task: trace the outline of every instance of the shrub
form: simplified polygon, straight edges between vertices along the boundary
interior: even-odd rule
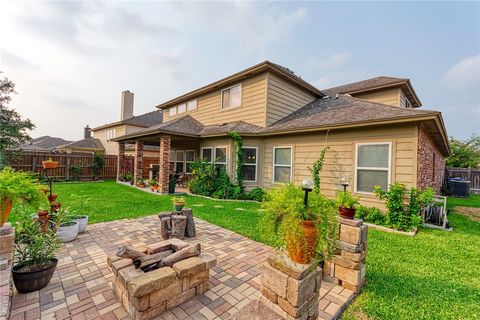
[[[304,207],[304,193],[300,187],[295,187],[292,183],[267,190],[262,207],[265,212],[261,221],[261,228],[265,235],[275,247],[280,248],[286,247],[286,237],[291,238],[295,238],[301,245],[305,240],[300,223],[303,220],[313,220],[319,234],[319,239],[316,249],[317,259],[320,260],[331,255],[335,247],[335,241],[337,232],[338,224],[337,220],[338,212],[335,203],[319,193],[314,192],[310,194],[307,208]]]
[[[413,187],[409,192],[405,185],[400,183],[395,183],[390,185],[390,189],[387,191],[382,190],[380,186],[375,186],[374,192],[379,199],[385,200],[385,204],[387,208],[387,212],[385,218],[385,224],[396,229],[408,231],[418,226],[421,222],[420,211],[433,201],[433,191],[430,187],[422,191]]]
[[[378,208],[374,207],[358,206],[357,208],[355,217],[363,220],[367,222],[379,225],[384,225],[385,223],[385,217]]]
[[[249,200],[253,200],[261,202],[264,198],[265,196],[265,192],[262,188],[258,187],[257,187],[253,189],[248,193],[247,197]]]

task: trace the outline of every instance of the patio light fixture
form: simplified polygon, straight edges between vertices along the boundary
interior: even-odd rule
[[[303,179],[301,183],[302,190],[305,191],[304,202],[304,207],[306,208],[308,204],[308,193],[312,191],[313,189],[313,181],[310,179]]]
[[[344,192],[346,192],[346,188],[349,186],[350,178],[349,178],[345,176],[343,176],[340,181],[342,186],[343,186],[344,190]]]

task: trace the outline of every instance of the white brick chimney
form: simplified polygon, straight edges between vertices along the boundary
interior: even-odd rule
[[[133,93],[128,90],[122,92],[121,99],[121,119],[119,120],[124,120],[132,117],[133,115],[134,95],[134,93]]]

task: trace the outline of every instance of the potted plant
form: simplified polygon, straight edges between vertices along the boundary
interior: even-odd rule
[[[73,219],[73,217],[64,209],[62,209],[57,212],[52,212],[52,218],[53,228],[56,232],[56,234],[60,242],[66,243],[75,240],[79,232],[79,223]]]
[[[175,192],[176,183],[176,179],[174,175],[170,175],[169,180],[169,189],[168,193],[170,194],[174,194]]]
[[[51,203],[55,202],[58,196],[58,193],[54,193],[56,194],[52,194],[47,196],[50,203]]]
[[[46,197],[37,181],[29,174],[25,172],[16,171],[9,167],[6,167],[0,171],[0,227],[2,227],[8,218],[12,208],[16,203],[21,202],[35,206],[40,204],[46,201]]]
[[[129,185],[134,185],[134,176],[130,173],[129,172],[126,176],[126,182],[128,182],[131,184]]]
[[[137,184],[136,182],[137,187],[141,188],[145,188],[146,186],[146,185],[145,181],[141,178],[140,178],[138,179],[137,180]]]
[[[315,258],[320,260],[328,256],[334,251],[336,235],[338,225],[336,209],[334,202],[328,199],[319,193],[315,192],[311,193],[306,206],[305,203],[305,194],[300,187],[296,187],[292,184],[271,188],[266,194],[262,207],[265,210],[260,225],[263,235],[268,238],[275,247],[286,250],[289,258],[298,263],[305,264],[309,263]]]
[[[74,199],[74,203],[73,212],[74,213],[73,220],[74,221],[78,222],[78,233],[83,233],[86,229],[88,222],[88,215],[84,214],[86,213],[86,208],[85,210],[86,202],[90,199],[86,197],[81,195],[72,195],[72,199]]]
[[[54,169],[58,167],[58,161],[53,161],[51,157],[48,160],[42,161],[42,165],[44,169]]]
[[[19,293],[26,293],[42,289],[48,284],[52,277],[58,262],[54,255],[60,247],[60,243],[56,235],[55,231],[49,228],[41,229],[37,221],[30,218],[29,210],[27,206],[23,206],[20,210],[16,211],[20,216],[16,225],[15,244],[15,259],[16,263],[12,269],[12,274],[14,285]]]
[[[343,218],[349,219],[353,219],[355,215],[356,211],[356,207],[359,205],[359,201],[358,201],[360,197],[353,197],[350,192],[346,191],[341,191],[337,193],[337,204],[339,209],[340,215]]]
[[[148,184],[152,192],[156,192],[154,191],[157,190],[159,186],[157,180],[155,179],[150,179],[152,180],[148,180]]]
[[[181,211],[185,205],[185,198],[183,197],[173,197],[172,199],[172,203],[173,201],[175,211]]]

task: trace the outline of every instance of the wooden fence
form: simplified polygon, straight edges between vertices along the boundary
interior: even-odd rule
[[[60,162],[57,168],[48,171],[48,175],[52,177],[56,180],[79,180],[86,181],[94,179],[93,172],[91,167],[93,163],[94,155],[85,153],[66,153],[33,151],[13,151],[5,154],[5,159],[7,164],[16,170],[32,172],[40,176],[44,176],[42,161],[50,159]],[[116,179],[117,169],[117,155],[103,155],[104,165],[99,175],[98,179],[106,180],[111,179]],[[143,157],[144,166],[143,171],[143,177],[148,178],[149,174],[150,164],[154,164],[159,163],[159,157]],[[134,167],[134,156],[126,156],[123,171],[133,173]]]
[[[447,178],[461,178],[465,180],[470,181],[470,191],[474,193],[480,193],[480,168],[447,168],[446,170]]]

